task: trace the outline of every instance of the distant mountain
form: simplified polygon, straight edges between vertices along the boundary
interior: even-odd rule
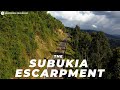
[[[120,38],[120,35],[114,35],[119,38]]]
[[[111,46],[111,48],[120,47],[120,35],[112,35],[105,33],[105,34],[108,39]],[[95,32],[99,32],[100,31],[90,30],[85,30],[81,29],[81,31],[91,33]]]
[[[106,36],[110,39],[114,39],[112,38],[116,39],[120,39],[120,35],[114,35],[108,34],[104,32]],[[81,29],[81,31],[87,32],[90,33],[94,32],[98,32],[100,31],[92,30],[85,30]]]

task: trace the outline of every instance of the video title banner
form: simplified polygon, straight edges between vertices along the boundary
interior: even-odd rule
[[[80,63],[80,60],[78,59],[74,60],[76,59],[69,60],[71,59],[55,59],[57,60],[51,59],[48,60],[46,59],[41,60],[43,59],[35,60],[37,59],[32,59],[30,60],[29,69],[16,69],[15,77],[31,77],[29,76],[36,77],[62,77],[66,75],[68,76],[66,77],[97,77],[98,74],[98,77],[102,77],[102,76],[105,71],[105,69],[89,69],[87,62],[86,58],[85,60],[84,58]],[[44,68],[45,66],[48,67],[42,70],[41,68]],[[76,69],[73,69],[74,68]],[[43,71],[40,71],[41,70]]]

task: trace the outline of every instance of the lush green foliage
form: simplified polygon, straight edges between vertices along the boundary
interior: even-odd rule
[[[71,58],[78,59],[82,61],[83,59],[87,59],[90,68],[104,68],[106,69],[106,73],[105,73],[103,78],[112,79],[110,78],[116,79],[120,78],[120,47],[118,41],[117,42],[116,40],[114,44],[111,38],[110,42],[103,32],[94,32],[90,33],[81,31],[80,27],[78,25],[74,28],[69,28],[65,29],[63,24],[58,20],[53,17],[45,11],[38,11],[32,12],[32,11],[25,15],[6,15],[0,16],[0,78],[14,78],[16,68],[24,68],[28,66],[30,58],[35,58],[35,53],[39,46],[36,41],[35,38],[36,35],[44,41],[47,42],[51,40],[49,39],[54,39],[58,38],[58,34],[56,32],[57,28],[58,29],[66,30],[70,35],[70,39],[68,42],[67,53],[66,58]],[[116,42],[117,43],[117,47],[116,45]]]
[[[68,31],[71,35],[71,43],[69,43],[72,48],[72,49],[75,53],[75,54],[71,56],[80,60],[87,59],[89,67],[89,68],[96,69],[102,69],[102,68],[106,69],[106,73],[104,74],[103,78],[108,79],[115,78],[113,79],[120,78],[120,49],[119,47],[115,49],[110,48],[109,40],[108,39],[104,33],[102,32],[94,32],[90,33],[83,31],[81,31],[79,26],[74,27],[76,28],[68,28],[67,26],[67,33]]]
[[[56,29],[64,29],[64,25],[61,22],[54,18],[49,14],[48,15],[46,11],[37,11],[33,12],[28,12],[28,14],[26,15],[8,15],[0,16],[0,78],[10,78],[14,77],[16,67],[17,68],[22,68],[26,67],[29,63],[28,60],[35,57],[35,52],[38,46],[36,42],[35,41],[35,35],[37,35],[45,41],[48,41],[49,39],[54,37],[57,38],[57,34],[55,32]]]

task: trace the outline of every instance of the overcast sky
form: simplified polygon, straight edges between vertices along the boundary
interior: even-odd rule
[[[81,29],[86,29],[99,30],[105,32],[109,34],[119,34],[120,36],[120,11],[48,11],[48,13],[49,13],[53,16],[60,20],[65,26],[74,27],[76,26],[74,25],[79,25]]]

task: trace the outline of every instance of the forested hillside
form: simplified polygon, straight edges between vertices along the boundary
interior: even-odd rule
[[[47,57],[49,58],[51,56],[50,51],[54,51],[56,47],[58,42],[65,36],[64,33],[64,25],[58,20],[53,17],[45,11],[31,11],[27,13],[29,14],[23,15],[6,15],[0,16],[0,78],[14,78],[15,73],[15,69],[19,68],[23,68],[28,67],[29,61],[30,59],[37,58],[42,58]]]
[[[106,37],[105,33],[101,32],[93,32],[89,33],[85,31],[81,31],[80,27],[78,26],[74,27],[76,28],[68,28],[67,26],[67,32],[70,33],[71,37],[69,41],[69,47],[72,47],[70,48],[72,49],[68,48],[67,52],[73,52],[71,53],[73,54],[69,53],[65,56],[74,58],[79,59],[82,61],[83,59],[87,59],[89,65],[89,69],[90,68],[94,69],[95,68],[97,69],[102,68],[106,69],[106,73],[104,74],[102,78],[107,79],[117,79],[119,78],[120,80],[120,45],[115,47],[115,48],[110,46],[113,46],[109,44],[112,44],[109,42],[109,38],[107,37]],[[96,78],[98,78],[97,76]]]
[[[72,59],[79,59],[81,62],[83,59],[87,59],[89,67],[89,68],[94,69],[102,68],[106,69],[106,73],[104,74],[102,78],[107,79],[120,79],[120,47],[119,40],[112,37],[113,38],[108,38],[105,33],[101,32],[90,32],[92,33],[86,32],[81,30],[79,26],[75,25],[77,26],[74,28],[65,28],[63,24],[60,21],[53,17],[45,11],[29,11],[28,14],[18,15],[6,15],[0,16],[0,79],[5,79],[14,78],[16,69],[18,68],[22,68],[23,69],[27,67],[28,69],[29,61],[30,60],[34,58],[37,59],[41,59],[46,58],[48,59],[52,57],[52,52],[55,52],[56,48],[60,41],[62,41],[65,37],[69,36],[69,37],[65,53],[65,58]],[[67,31],[68,35],[65,35]]]

